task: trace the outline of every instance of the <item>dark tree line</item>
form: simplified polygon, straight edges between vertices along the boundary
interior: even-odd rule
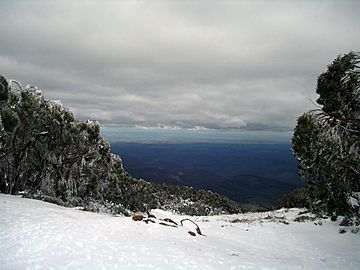
[[[300,174],[308,183],[307,195],[310,207],[315,211],[325,212],[330,215],[359,215],[359,209],[357,205],[360,201],[360,72],[360,53],[351,52],[345,55],[337,57],[318,78],[317,89],[319,109],[308,111],[298,118],[292,142],[293,151],[299,162]]]
[[[241,207],[235,202],[211,192],[200,191],[184,187],[175,187],[164,185],[157,185],[146,181],[133,179],[124,169],[120,157],[111,153],[109,143],[100,136],[100,124],[95,121],[80,121],[75,119],[71,111],[56,102],[44,99],[41,93],[36,87],[28,86],[23,90],[19,83],[7,80],[1,75],[0,83],[0,192],[14,194],[21,192],[28,196],[48,200],[67,205],[79,205],[97,207],[104,207],[114,213],[126,213],[139,210],[143,211],[157,207],[192,214],[200,214],[233,213],[242,211]]]

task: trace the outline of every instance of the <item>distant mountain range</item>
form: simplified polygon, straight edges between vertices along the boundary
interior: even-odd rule
[[[125,168],[132,176],[160,183],[191,186],[196,188],[214,191],[242,203],[255,203],[266,207],[276,204],[277,200],[287,193],[298,187],[304,186],[304,182],[297,177],[297,162],[293,156],[289,144],[213,144],[201,143],[179,144],[148,144],[126,143],[113,143],[110,150],[123,158]]]

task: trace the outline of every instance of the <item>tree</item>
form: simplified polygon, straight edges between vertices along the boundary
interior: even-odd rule
[[[327,71],[321,74],[318,79],[317,88],[316,92],[320,95],[317,101],[322,106],[323,115],[327,117],[327,121],[336,124],[340,125],[344,128],[353,128],[358,131],[360,120],[360,82],[359,84],[360,76],[360,57],[359,53],[351,52],[343,56],[338,56],[328,68]]]
[[[299,161],[300,175],[307,181],[310,205],[313,210],[325,211],[330,215],[354,214],[348,202],[353,193],[360,191],[360,82],[360,54],[351,52],[345,55],[337,57],[318,78],[317,91],[319,97],[317,101],[321,108],[304,113],[298,120],[292,140],[292,145],[295,155]]]

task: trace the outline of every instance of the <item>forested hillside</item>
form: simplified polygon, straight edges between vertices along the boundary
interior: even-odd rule
[[[95,121],[80,121],[75,119],[73,113],[58,102],[46,100],[38,88],[27,85],[24,90],[17,81],[8,81],[1,75],[0,92],[1,118],[0,149],[0,192],[12,194],[16,194],[20,192],[26,196],[43,199],[65,205],[73,206],[82,205],[94,210],[101,208],[113,213],[122,213],[127,214],[133,211],[144,211],[154,208],[162,208],[195,215],[200,214],[233,213],[242,211],[240,205],[226,198],[214,193],[206,191],[200,191],[190,188],[155,184],[142,180],[137,180],[133,178],[124,170],[121,158],[111,153],[109,143],[100,136],[100,124]]]

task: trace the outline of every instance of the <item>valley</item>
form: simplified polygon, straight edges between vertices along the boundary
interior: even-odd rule
[[[134,177],[148,180],[158,183],[163,183],[175,185],[185,185],[200,189],[210,190],[221,194],[241,203],[255,203],[260,206],[269,207],[276,205],[278,199],[295,188],[306,185],[297,175],[297,160],[293,157],[290,144],[244,144],[188,143],[184,144],[158,143],[111,143],[111,151],[121,156],[126,170]]]

